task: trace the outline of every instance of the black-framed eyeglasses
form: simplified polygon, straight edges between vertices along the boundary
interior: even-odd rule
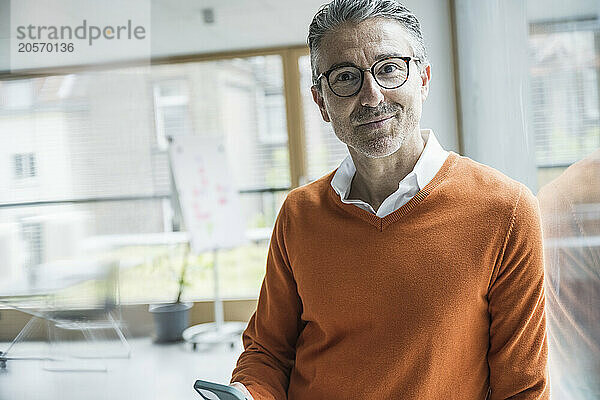
[[[386,89],[393,89],[398,88],[404,84],[408,79],[409,73],[409,65],[411,60],[420,61],[420,58],[408,57],[389,57],[379,60],[369,68],[363,69],[353,65],[335,67],[319,75],[317,79],[318,83],[322,77],[325,77],[332,92],[339,97],[350,97],[355,95],[361,90],[364,80],[364,75],[368,70],[373,76],[378,85]]]

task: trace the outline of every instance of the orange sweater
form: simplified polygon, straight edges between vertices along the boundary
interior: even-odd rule
[[[452,152],[436,176],[407,204],[382,218],[350,204],[343,203],[329,184],[335,171],[314,182],[290,191],[276,220],[267,260],[267,267],[257,308],[243,336],[244,348],[231,379],[244,384],[256,400],[440,399],[483,400],[491,387],[491,399],[547,399],[546,363],[547,353],[545,331],[542,242],[537,201],[526,187],[492,169]]]

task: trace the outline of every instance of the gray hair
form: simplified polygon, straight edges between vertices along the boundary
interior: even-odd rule
[[[320,45],[325,35],[346,22],[353,22],[358,23],[371,18],[380,17],[398,21],[408,33],[410,43],[415,53],[415,57],[421,60],[419,68],[429,63],[420,23],[414,14],[397,0],[334,0],[329,3],[321,6],[311,22],[307,40],[310,52],[310,56],[313,84],[320,90],[321,86],[317,79],[318,75],[317,66],[319,58]]]

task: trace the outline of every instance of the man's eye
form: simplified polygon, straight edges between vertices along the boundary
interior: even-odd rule
[[[393,63],[388,63],[390,64],[386,64],[380,68],[379,73],[388,74],[393,73],[397,70],[399,69],[398,65]]]
[[[348,72],[344,72],[338,75],[337,76],[335,80],[338,81],[342,82],[349,81],[355,79],[355,77],[352,73]]]

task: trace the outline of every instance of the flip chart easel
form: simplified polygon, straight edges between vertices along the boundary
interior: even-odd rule
[[[246,324],[242,322],[224,322],[223,305],[219,290],[219,268],[217,255],[219,250],[238,246],[246,242],[245,234],[237,190],[234,186],[222,137],[203,137],[192,135],[174,137],[170,139],[169,157],[175,183],[177,199],[180,205],[184,222],[190,236],[191,251],[197,254],[209,250],[213,251],[214,285],[214,304],[215,322],[193,326],[184,331],[183,336],[186,341],[193,343],[194,349],[198,343],[210,344],[226,342],[231,343],[238,339]]]

